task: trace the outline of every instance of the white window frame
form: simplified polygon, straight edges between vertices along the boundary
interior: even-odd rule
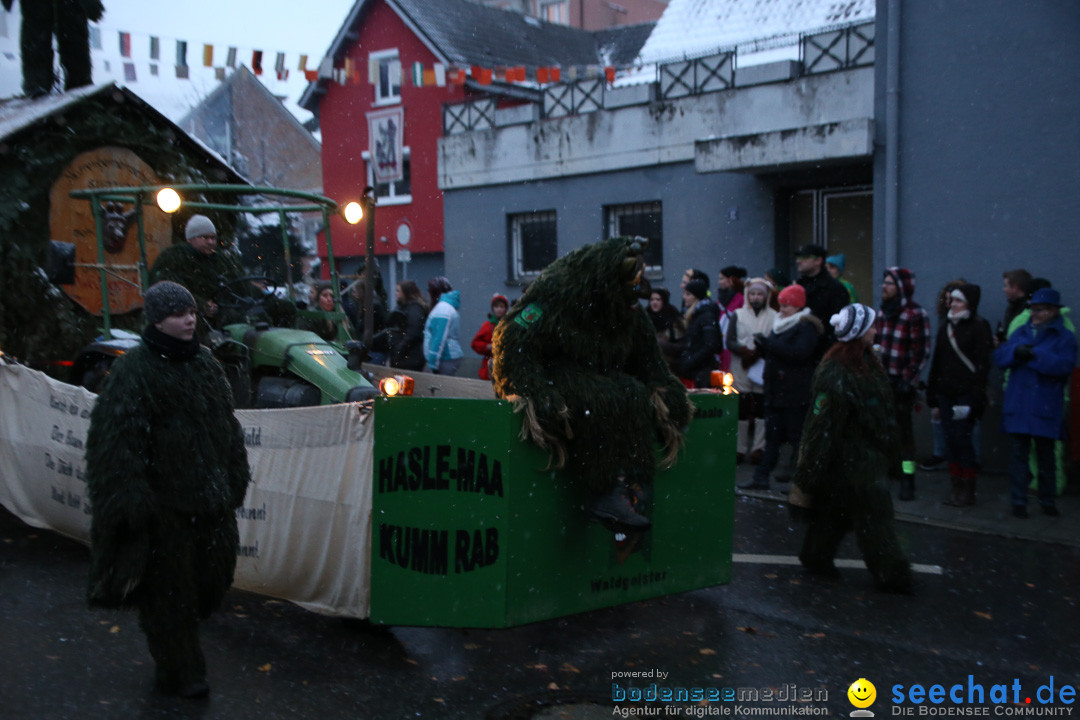
[[[568,0],[537,0],[537,17],[544,21],[556,24],[565,25],[569,25],[570,4]],[[552,9],[555,13],[551,13]]]
[[[388,194],[379,194],[375,180],[369,151],[362,151],[362,159],[365,165],[366,179],[366,185],[376,189],[376,196],[379,205],[400,205],[412,203],[411,186],[412,182],[410,146],[403,146],[402,151],[402,164],[409,163],[409,194],[396,194],[395,186],[397,182],[384,183],[388,188]]]
[[[558,240],[557,235],[557,214],[555,209],[547,210],[526,212],[509,214],[510,245],[513,280],[518,281],[529,281],[538,277],[544,268],[533,270],[526,270],[523,266],[524,260],[522,246],[521,227],[524,221],[549,220],[556,226],[556,235],[555,240],[557,257]]]
[[[404,71],[401,65],[399,51],[395,48],[386,50],[371,52],[368,57],[369,66],[374,65],[380,69],[376,74],[377,80],[374,85],[374,106],[380,106],[397,104],[401,103],[401,89]],[[392,64],[387,67],[388,80],[385,88],[382,79],[382,64],[392,60],[397,60],[398,74],[396,92],[392,83],[393,79]]]
[[[622,232],[621,225],[621,219],[625,216],[637,214],[642,210],[659,213],[661,224],[660,251],[661,259],[663,256],[663,237],[662,233],[663,217],[663,206],[662,201],[649,201],[609,205],[605,207],[608,237],[618,237],[627,233]],[[663,264],[658,265],[646,265],[646,273],[648,277],[654,279],[662,276],[663,270]],[[648,208],[653,205],[653,209]]]

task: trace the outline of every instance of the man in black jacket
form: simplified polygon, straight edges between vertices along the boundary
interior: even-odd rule
[[[797,282],[806,292],[806,305],[810,311],[821,323],[825,331],[819,345],[819,358],[836,340],[830,324],[830,318],[851,302],[850,298],[845,288],[825,270],[826,248],[815,244],[802,245],[796,253],[796,262],[800,275]]]

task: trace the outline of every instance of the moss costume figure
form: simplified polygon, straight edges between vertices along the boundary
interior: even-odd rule
[[[563,467],[590,492],[589,512],[592,518],[615,530],[644,530],[651,524],[635,507],[634,489],[646,490],[653,480],[657,459],[654,444],[659,439],[666,450],[665,464],[674,463],[692,409],[684,387],[670,371],[659,349],[652,324],[637,300],[649,297],[649,284],[644,280],[643,239],[615,238],[574,250],[547,267],[496,327],[493,337],[493,377],[496,396],[516,399],[516,409],[525,413],[522,435],[550,453],[555,467]]]
[[[834,559],[844,535],[851,529],[877,588],[892,592],[907,592],[911,585],[911,570],[894,531],[889,468],[900,468],[899,430],[888,377],[864,336],[873,337],[874,309],[853,303],[831,318],[838,340],[818,366],[812,382],[813,403],[804,426],[798,461],[793,481],[798,490],[812,498],[809,523],[799,557],[806,569],[820,574],[836,575]]]
[[[87,442],[87,481],[92,510],[91,538],[92,554],[87,598],[91,606],[136,609],[156,666],[156,680],[160,690],[194,698],[206,695],[205,665],[198,638],[198,622],[217,608],[232,582],[238,542],[235,510],[243,501],[250,476],[242,430],[233,413],[230,390],[220,365],[194,336],[194,299],[183,287],[165,281],[147,291],[145,311],[150,322],[143,334],[144,342],[115,362],[93,410]],[[180,312],[191,319],[187,339],[170,336],[155,322]]]

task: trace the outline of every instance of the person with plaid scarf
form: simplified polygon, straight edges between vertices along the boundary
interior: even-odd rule
[[[901,444],[901,486],[898,498],[905,501],[914,500],[915,445],[912,415],[916,398],[916,385],[922,370],[930,355],[931,336],[929,315],[913,298],[915,287],[915,275],[910,269],[895,266],[885,269],[881,289],[881,306],[876,325],[878,341],[881,347],[881,360],[888,374],[896,410]]]

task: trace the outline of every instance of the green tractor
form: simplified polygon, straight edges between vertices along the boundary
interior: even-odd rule
[[[338,210],[335,201],[312,193],[236,185],[183,185],[170,188],[154,187],[94,188],[74,191],[71,196],[91,201],[97,235],[98,269],[102,295],[103,336],[80,352],[74,363],[71,380],[95,392],[114,360],[140,341],[135,333],[112,329],[105,258],[103,208],[109,202],[135,205],[140,260],[138,266],[141,291],[147,290],[149,269],[141,214],[145,203],[152,197],[165,212],[174,212],[180,206],[180,194],[213,193],[300,199],[300,204],[228,205],[190,200],[183,202],[188,208],[259,214],[278,213],[285,251],[287,300],[268,292],[253,292],[256,283],[273,285],[269,278],[250,276],[221,281],[217,301],[236,320],[211,333],[209,346],[224,366],[233,389],[234,401],[237,408],[285,408],[370,400],[380,394],[360,368],[368,353],[362,341],[352,338],[342,304],[330,232],[329,215]],[[310,330],[274,325],[268,303],[288,303],[294,307],[286,217],[287,213],[321,211],[325,228],[335,309],[331,313],[315,309],[299,310],[298,318],[333,322],[337,333],[330,341]]]

